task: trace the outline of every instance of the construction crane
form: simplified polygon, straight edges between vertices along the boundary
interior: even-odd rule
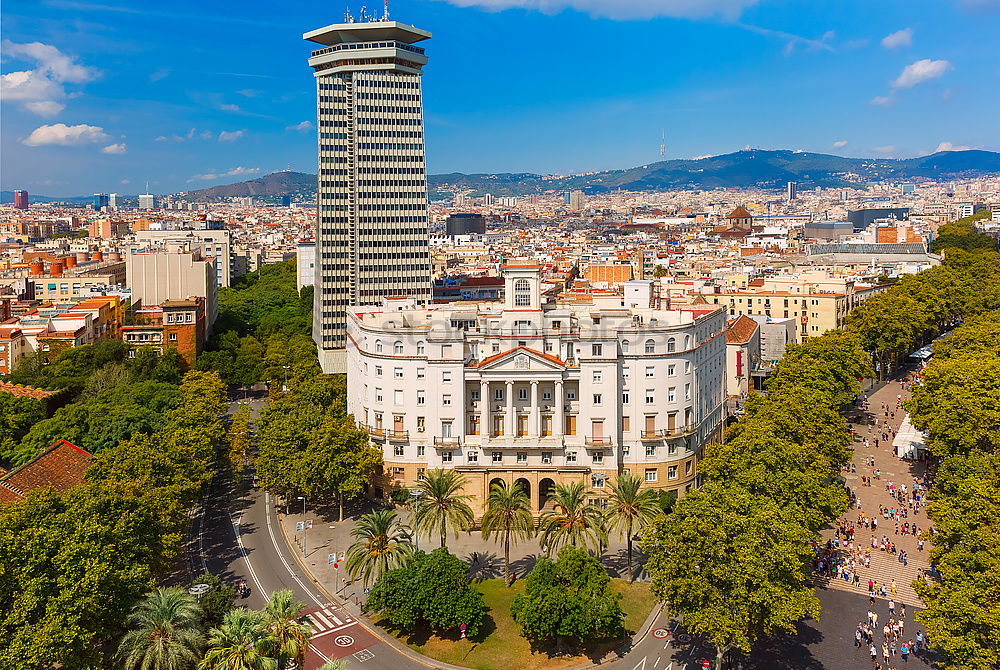
[[[665,158],[665,131],[661,133],[661,143],[659,148],[659,152],[661,160]]]

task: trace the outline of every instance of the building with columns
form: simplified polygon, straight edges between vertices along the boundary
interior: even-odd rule
[[[624,470],[640,475],[648,486],[683,494],[697,484],[697,461],[705,444],[721,438],[725,375],[725,313],[718,307],[657,308],[651,281],[628,282],[623,297],[600,305],[574,298],[563,301],[542,290],[541,267],[528,262],[504,264],[505,302],[460,302],[419,307],[413,297],[386,298],[380,308],[351,308],[348,321],[348,410],[383,451],[384,465],[370,492],[380,498],[396,487],[412,487],[430,468],[454,468],[466,476],[466,492],[474,496],[478,514],[493,480],[521,481],[538,513],[556,483],[585,481],[597,503],[603,499],[608,480]]]

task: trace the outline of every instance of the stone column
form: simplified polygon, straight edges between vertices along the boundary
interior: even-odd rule
[[[553,421],[553,436],[564,436],[565,424],[565,414],[563,381],[558,379],[555,383],[554,399],[555,403],[555,413]]]
[[[505,426],[505,434],[509,437],[514,437],[516,433],[515,427],[516,427],[514,411],[513,381],[506,381],[506,403]]]
[[[480,412],[480,432],[481,442],[485,443],[489,438],[491,434],[490,404],[492,399],[489,396],[489,382],[485,380],[480,380],[480,402],[479,406]]]
[[[530,436],[536,438],[540,437],[542,432],[540,406],[539,402],[538,381],[531,381],[531,394],[530,398],[531,404],[531,414],[529,430]]]

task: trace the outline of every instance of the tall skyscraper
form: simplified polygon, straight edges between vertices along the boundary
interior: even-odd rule
[[[95,193],[93,196],[93,209],[96,211],[101,211],[109,206],[110,198],[109,194],[105,193]]]
[[[429,32],[385,18],[355,22],[349,15],[346,23],[330,25],[304,34],[303,39],[324,45],[311,53],[308,63],[314,70],[317,87],[318,171],[316,239],[316,271],[313,333],[323,371],[329,373],[346,373],[347,307],[380,303],[384,296],[411,296],[421,303],[431,299],[431,283],[421,85],[422,67],[428,62],[423,49],[413,44],[431,37]]]
[[[109,199],[108,206],[111,211],[117,209],[117,195],[118,194],[114,193],[109,194]]]
[[[148,193],[144,194],[140,194],[138,197],[138,203],[139,209],[147,210],[151,210],[155,208],[155,203],[154,196]]]
[[[789,201],[797,199],[797,182],[789,181],[787,184],[787,198]]]
[[[19,209],[26,210],[28,209],[29,202],[28,199],[28,192],[25,190],[16,190],[14,193],[14,207]]]

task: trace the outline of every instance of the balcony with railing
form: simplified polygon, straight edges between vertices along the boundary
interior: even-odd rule
[[[461,437],[456,435],[457,436],[436,436],[432,439],[435,447],[457,447],[461,445]]]
[[[598,436],[587,436],[584,443],[588,446],[611,446],[612,442],[610,437]]]
[[[314,57],[340,51],[364,49],[387,48],[396,48],[423,55],[426,52],[423,48],[397,41],[389,41],[385,42],[351,42],[338,44],[311,51],[311,57]]]

